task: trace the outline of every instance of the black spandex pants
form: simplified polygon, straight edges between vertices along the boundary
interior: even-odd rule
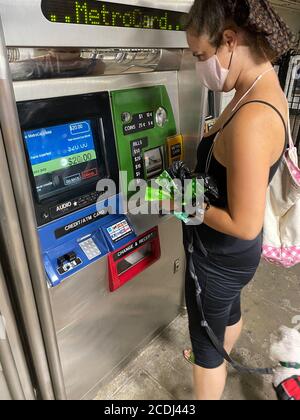
[[[222,344],[224,344],[225,333],[227,327],[237,324],[241,319],[241,290],[253,279],[258,267],[259,261],[253,266],[236,267],[231,265],[225,255],[216,257],[209,255],[205,255],[201,250],[197,249],[193,254],[193,258],[196,272],[202,292],[202,302],[206,319],[211,328]],[[196,364],[201,367],[209,369],[213,369],[218,367],[223,364],[224,359],[217,351],[211,342],[205,330],[201,325],[201,315],[197,306],[195,284],[188,271],[186,272],[186,302],[188,311],[190,335]]]

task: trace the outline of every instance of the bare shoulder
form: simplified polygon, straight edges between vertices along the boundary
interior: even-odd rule
[[[241,152],[253,153],[253,157],[258,153],[261,155],[265,154],[269,159],[271,164],[275,163],[282,153],[285,141],[285,127],[282,120],[276,111],[266,104],[256,102],[246,104],[240,109],[225,129],[224,134],[226,153],[228,157],[234,149]],[[287,105],[284,105],[284,102],[278,101],[266,101],[274,106],[281,114],[285,122],[287,121]]]

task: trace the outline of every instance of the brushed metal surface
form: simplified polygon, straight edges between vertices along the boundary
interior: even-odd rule
[[[181,67],[178,73],[178,87],[179,105],[180,125],[184,140],[184,159],[189,168],[194,169],[196,165],[197,153],[197,148],[202,136],[206,114],[207,97],[208,93],[207,89],[200,84],[195,71],[195,65],[196,61],[191,52],[185,49]]]
[[[70,67],[74,70],[77,64],[79,65],[78,71],[81,69],[82,60],[86,60],[87,66],[90,65],[91,60],[95,60],[95,66],[89,76],[100,76],[133,74],[166,71],[178,71],[181,65],[183,49],[163,49],[159,48],[155,49],[135,48],[75,48],[55,48],[51,47],[45,48],[23,48],[9,47],[7,50],[13,81],[22,81],[57,78],[61,77],[66,79],[66,75],[61,70],[59,65],[54,67],[50,65],[42,66],[43,61],[47,61],[56,57],[56,62],[65,65],[65,60],[68,60]],[[81,74],[85,74],[83,70]]]
[[[46,355],[44,351],[44,345],[33,292],[27,262],[22,235],[20,228],[18,215],[6,157],[6,153],[2,139],[2,133],[0,130],[0,227],[1,249],[1,258],[6,267],[4,267],[15,293],[14,299],[16,304],[19,308],[23,323],[25,327],[23,333],[29,348],[34,365],[36,378],[38,379],[40,395],[45,399],[53,399],[53,393]],[[0,92],[1,90],[1,79],[0,81]]]
[[[1,147],[5,147],[5,154],[7,160],[1,167],[1,178],[10,174],[11,179],[3,184],[3,192],[4,199],[11,208],[5,215],[8,219],[3,230],[10,224],[15,232],[5,236],[8,261],[17,256],[16,263],[18,270],[14,279],[20,307],[26,322],[27,331],[32,335],[28,342],[33,351],[32,355],[43,394],[48,399],[52,399],[52,382],[57,399],[65,399],[65,393],[54,327],[46,281],[44,267],[41,257],[40,246],[36,228],[35,215],[32,198],[28,171],[13,88],[7,57],[5,41],[1,21],[0,26],[0,116],[3,144],[1,139]],[[26,283],[26,291],[22,290],[16,277],[21,277]],[[30,306],[29,312],[25,312],[24,308]],[[12,187],[13,191],[5,191]],[[10,192],[10,200],[6,198]],[[48,366],[51,374],[47,372]],[[12,265],[11,270],[16,269]]]
[[[180,131],[179,106],[178,87],[178,71],[165,71],[167,72],[150,73],[133,75],[105,76],[83,78],[65,79],[56,79],[39,81],[17,82],[14,83],[14,89],[16,100],[19,101],[31,100],[82,94],[123,89],[161,85],[165,85],[169,94],[172,105],[178,131]]]
[[[184,33],[153,30],[142,30],[129,28],[124,30],[123,28],[96,27],[73,25],[52,24],[45,19],[40,8],[41,0],[0,0],[0,10],[4,23],[5,35],[9,46],[31,46],[35,45],[38,37],[40,47],[46,46],[105,47],[139,47],[186,48],[186,41]],[[106,1],[156,8],[163,8],[177,11],[188,12],[194,0],[129,0],[108,0]],[[300,11],[300,6],[298,1],[280,0],[271,0],[280,13],[286,9],[296,13]]]
[[[2,372],[4,377],[6,381],[6,387],[8,390],[10,395],[13,400],[25,400],[24,392],[23,392],[15,362],[10,345],[8,340],[7,335],[0,331],[1,336],[0,337],[0,363],[2,367]],[[1,331],[1,324],[0,329]],[[0,390],[1,395],[1,389]],[[0,400],[1,396],[0,394]]]
[[[20,337],[20,331],[18,328],[10,297],[7,289],[6,280],[1,265],[0,266],[0,360],[2,361],[3,369],[6,368],[6,378],[11,397],[15,400],[34,400],[35,396],[28,367]],[[1,384],[0,386],[0,395],[1,393]]]
[[[123,47],[128,48],[132,47],[143,48],[186,48],[186,39],[185,32],[150,30],[146,30],[130,28],[107,27],[84,25],[60,24],[54,24],[46,20],[41,10],[41,0],[0,0],[0,11],[3,21],[6,41],[6,45],[11,46],[27,47],[37,46],[42,47],[47,46],[54,47],[58,46],[69,47]],[[178,0],[174,1],[162,0],[130,0],[130,2],[123,0],[109,0],[107,1],[155,8],[164,8],[170,10],[187,12],[193,0]]]
[[[113,294],[108,292],[107,262],[106,258],[91,265],[83,271],[70,278],[58,287],[50,290],[52,307],[67,394],[69,399],[91,398],[99,385],[115,372],[144,344],[159,330],[168,324],[175,318],[183,304],[183,286],[185,258],[182,242],[181,224],[173,218],[152,217],[145,219],[140,217],[135,220],[138,234],[155,224],[159,224],[162,252],[161,259],[139,276]],[[171,71],[147,74],[56,80],[22,82],[15,82],[14,88],[17,101],[95,92],[105,90],[151,86],[161,84],[166,85],[174,111],[178,132],[182,131],[181,124],[185,124],[186,131],[194,133],[200,129],[200,111],[188,117],[193,121],[193,129],[180,117],[179,106],[178,72]],[[179,257],[181,264],[180,270],[174,275],[174,263]],[[187,97],[181,105],[188,108],[191,104]],[[196,88],[191,83],[188,91],[193,92]],[[188,69],[191,64],[188,60],[184,68]],[[201,107],[201,103],[197,104],[197,109]],[[199,99],[198,93],[193,98]]]
[[[1,362],[0,365],[0,401],[3,401],[12,400],[12,398],[9,392],[4,374],[2,369]]]
[[[182,237],[181,224],[173,218],[161,223],[159,227],[162,251],[161,259],[136,278],[114,293],[109,293],[108,288],[107,263],[106,258],[92,265],[84,272],[84,278],[80,275],[72,277],[58,287],[51,290],[52,304],[56,327],[58,332],[58,340],[68,398],[73,399],[80,399],[91,393],[109,375],[138,348],[152,338],[156,331],[169,324],[177,315],[182,303],[184,268],[184,253],[182,245]],[[181,269],[174,275],[174,261],[179,258],[181,262]]]
[[[25,400],[25,395],[21,383],[20,378],[8,336],[8,330],[9,324],[12,320],[11,306],[8,313],[6,312],[4,306],[9,304],[8,299],[9,301],[2,267],[0,264],[0,373],[0,400],[4,398],[18,400]],[[8,390],[9,396],[6,395]],[[5,297],[5,302],[2,301]]]
[[[173,216],[169,215],[163,215],[165,216],[156,215],[147,215],[139,214],[135,215],[131,214],[127,214],[127,216],[135,231],[137,235],[141,235],[146,231],[151,229],[157,226],[162,223],[166,223]]]

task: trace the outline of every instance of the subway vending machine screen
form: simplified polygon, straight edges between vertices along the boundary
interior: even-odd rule
[[[75,189],[100,178],[105,172],[105,168],[100,166],[97,159],[91,120],[84,120],[61,125],[52,126],[28,131],[24,131],[24,137],[34,178],[36,190],[39,201],[50,198],[58,194]]]

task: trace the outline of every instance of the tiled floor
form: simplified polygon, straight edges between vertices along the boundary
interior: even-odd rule
[[[191,366],[184,361],[182,355],[182,350],[189,345],[189,340],[187,326],[187,317],[179,316],[165,331],[148,345],[114,380],[99,391],[97,399],[108,400],[193,400]],[[290,270],[282,269],[263,263],[259,269],[255,279],[244,293],[244,316],[245,326],[244,331],[234,355],[237,360],[246,364],[260,367],[267,366],[271,364],[268,356],[270,345],[281,325],[292,327],[293,318],[300,314],[300,266]],[[227,386],[223,398],[227,400],[272,400],[276,397],[271,384],[271,378],[239,375],[230,368]]]

